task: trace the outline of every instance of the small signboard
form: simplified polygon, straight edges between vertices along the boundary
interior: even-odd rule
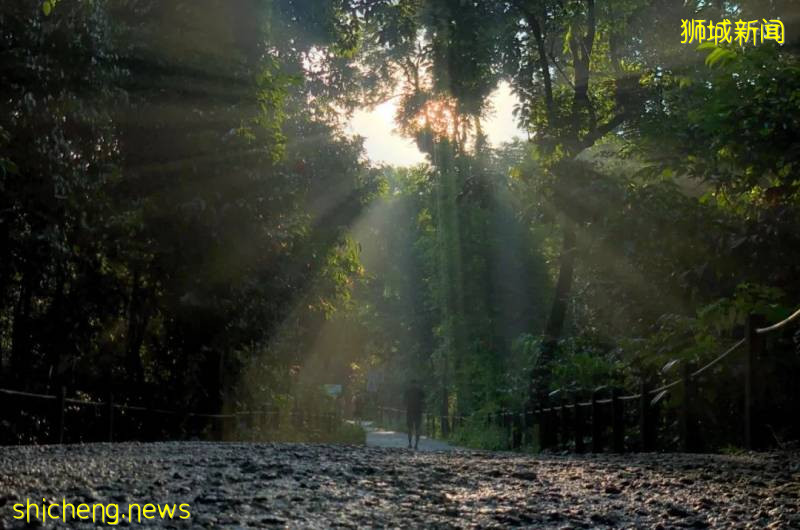
[[[325,392],[330,396],[336,398],[342,394],[342,384],[324,384],[323,387]]]

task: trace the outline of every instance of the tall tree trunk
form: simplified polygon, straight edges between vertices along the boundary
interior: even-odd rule
[[[563,333],[566,317],[566,312],[573,282],[575,261],[576,231],[575,225],[570,221],[566,221],[564,226],[559,273],[550,314],[545,326],[544,337],[540,350],[540,356],[530,375],[529,398],[530,403],[542,403],[547,397],[551,375],[551,365],[554,358],[557,344]]]
[[[447,359],[445,356],[444,363],[444,373],[442,379],[442,397],[440,413],[440,419],[442,434],[443,437],[448,437],[450,432],[449,423],[449,402],[448,379],[447,375],[448,365]]]
[[[565,322],[567,306],[573,282],[576,245],[576,230],[573,222],[567,221],[564,226],[559,273],[550,314],[546,324],[544,336],[545,340],[545,351],[551,353],[553,348],[562,335]]]
[[[585,0],[586,10],[586,25],[585,34],[580,35],[578,25],[573,25],[568,42],[573,65],[573,99],[571,111],[571,130],[567,151],[570,160],[574,161],[583,149],[590,147],[596,140],[597,127],[594,109],[589,97],[590,69],[591,58],[596,34],[596,17],[594,0]],[[552,307],[545,329],[539,368],[533,376],[532,385],[542,387],[549,378],[549,364],[552,360],[555,347],[563,332],[568,301],[572,288],[575,263],[576,231],[577,227],[574,221],[565,216],[564,221],[562,248],[558,278]],[[584,122],[590,132],[582,139],[580,133]],[[541,392],[543,388],[538,388],[536,392]]]

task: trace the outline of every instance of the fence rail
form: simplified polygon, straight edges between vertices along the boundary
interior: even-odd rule
[[[639,450],[652,451],[656,446],[656,429],[660,403],[671,390],[681,387],[683,397],[678,414],[680,446],[683,451],[700,450],[700,440],[696,399],[698,378],[745,346],[744,371],[744,442],[747,449],[758,449],[764,445],[763,426],[755,419],[763,408],[757,374],[760,360],[765,350],[766,335],[783,328],[800,319],[800,309],[786,319],[773,325],[766,326],[762,315],[748,315],[745,338],[738,341],[699,369],[688,362],[681,364],[681,377],[653,389],[647,380],[640,382],[639,392],[624,394],[617,388],[604,389],[610,396],[603,396],[604,390],[596,389],[591,392],[591,399],[566,401],[563,390],[552,391],[547,400],[537,407],[519,411],[503,410],[485,415],[485,425],[503,428],[508,448],[517,449],[526,441],[532,442],[534,427],[538,427],[538,442],[541,449],[572,446],[579,453],[586,449],[586,439],[589,435],[592,452],[601,452],[607,447],[606,438],[611,430],[610,448],[615,452],[625,452],[625,433],[626,403],[638,403]],[[436,422],[452,421],[455,425],[467,420],[465,416],[427,414],[425,423],[426,432],[433,435],[443,430],[437,429]],[[381,419],[386,414],[394,417],[394,423],[402,425],[404,410],[388,407],[381,407]]]
[[[618,387],[609,389],[610,397],[603,396],[603,389],[594,389],[590,400],[566,402],[563,390],[553,391],[539,407],[518,411],[504,410],[486,415],[485,424],[503,428],[510,448],[518,448],[526,441],[532,441],[534,427],[538,427],[538,445],[543,449],[560,446],[565,447],[571,442],[578,453],[585,450],[587,433],[591,438],[591,450],[596,453],[605,449],[609,426],[611,431],[611,449],[616,452],[625,451],[625,403],[638,402],[640,449],[645,451],[654,450],[656,443],[656,425],[660,402],[672,388],[681,387],[683,394],[679,415],[681,450],[688,451],[698,450],[697,414],[695,401],[698,378],[746,345],[744,388],[744,439],[746,448],[755,449],[762,447],[763,434],[756,417],[763,408],[757,383],[757,372],[760,359],[764,352],[767,334],[779,330],[800,319],[800,309],[784,320],[767,327],[761,314],[748,316],[745,337],[697,370],[690,362],[681,365],[681,378],[651,389],[648,382],[642,381],[638,392],[623,395]],[[287,414],[277,409],[250,410],[221,413],[174,410],[115,402],[111,392],[104,401],[67,397],[62,386],[56,395],[0,388],[0,413],[17,405],[9,401],[18,399],[48,401],[52,442],[63,443],[65,439],[67,405],[102,409],[106,422],[104,439],[115,441],[115,418],[124,411],[171,416],[184,421],[189,419],[210,420],[219,439],[226,429],[235,431],[243,420],[251,433],[257,420],[270,420],[270,428],[278,428],[282,417],[287,415],[294,427],[314,425],[331,431],[343,418],[336,412],[312,412],[296,407]],[[468,420],[467,416],[425,413],[423,417],[424,430],[428,436],[444,435]],[[402,427],[405,410],[389,407],[378,407],[380,424],[389,422]]]
[[[8,397],[51,402],[48,412],[50,423],[50,441],[54,443],[64,443],[65,438],[67,405],[102,409],[106,424],[106,434],[102,439],[109,442],[115,441],[115,420],[119,419],[118,411],[125,411],[172,416],[179,420],[196,419],[212,420],[211,426],[216,438],[222,439],[225,432],[235,432],[243,421],[247,430],[254,432],[255,422],[259,419],[270,420],[269,428],[276,429],[280,427],[281,417],[287,416],[293,427],[300,429],[305,428],[320,428],[331,432],[343,421],[339,412],[312,412],[296,406],[289,412],[276,409],[249,410],[226,413],[212,413],[175,410],[119,403],[115,403],[113,394],[109,393],[105,401],[99,401],[66,397],[65,388],[61,386],[57,395],[44,394],[4,388],[0,388],[0,419],[5,411],[14,408],[18,404],[9,402]]]

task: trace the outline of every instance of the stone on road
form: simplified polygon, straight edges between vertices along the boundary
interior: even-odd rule
[[[142,520],[149,527],[190,528],[328,528],[332,527],[495,528],[518,526],[533,528],[732,528],[799,528],[800,467],[797,454],[759,454],[735,456],[678,454],[570,456],[537,456],[457,450],[430,452],[418,452],[388,448],[320,445],[176,442],[144,444],[0,447],[0,528],[24,528],[25,524],[13,518],[12,506],[28,499],[58,503],[116,503],[122,515],[131,503],[188,503],[191,519]],[[92,528],[100,525],[85,522],[71,527]],[[63,527],[47,521],[44,527]],[[125,521],[120,526],[139,526]]]

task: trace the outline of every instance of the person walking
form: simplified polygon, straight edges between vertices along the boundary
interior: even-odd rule
[[[412,379],[405,391],[405,398],[408,440],[408,448],[412,448],[412,436],[415,438],[413,448],[418,449],[422,423],[422,415],[423,411],[425,394],[419,383],[416,379]]]

